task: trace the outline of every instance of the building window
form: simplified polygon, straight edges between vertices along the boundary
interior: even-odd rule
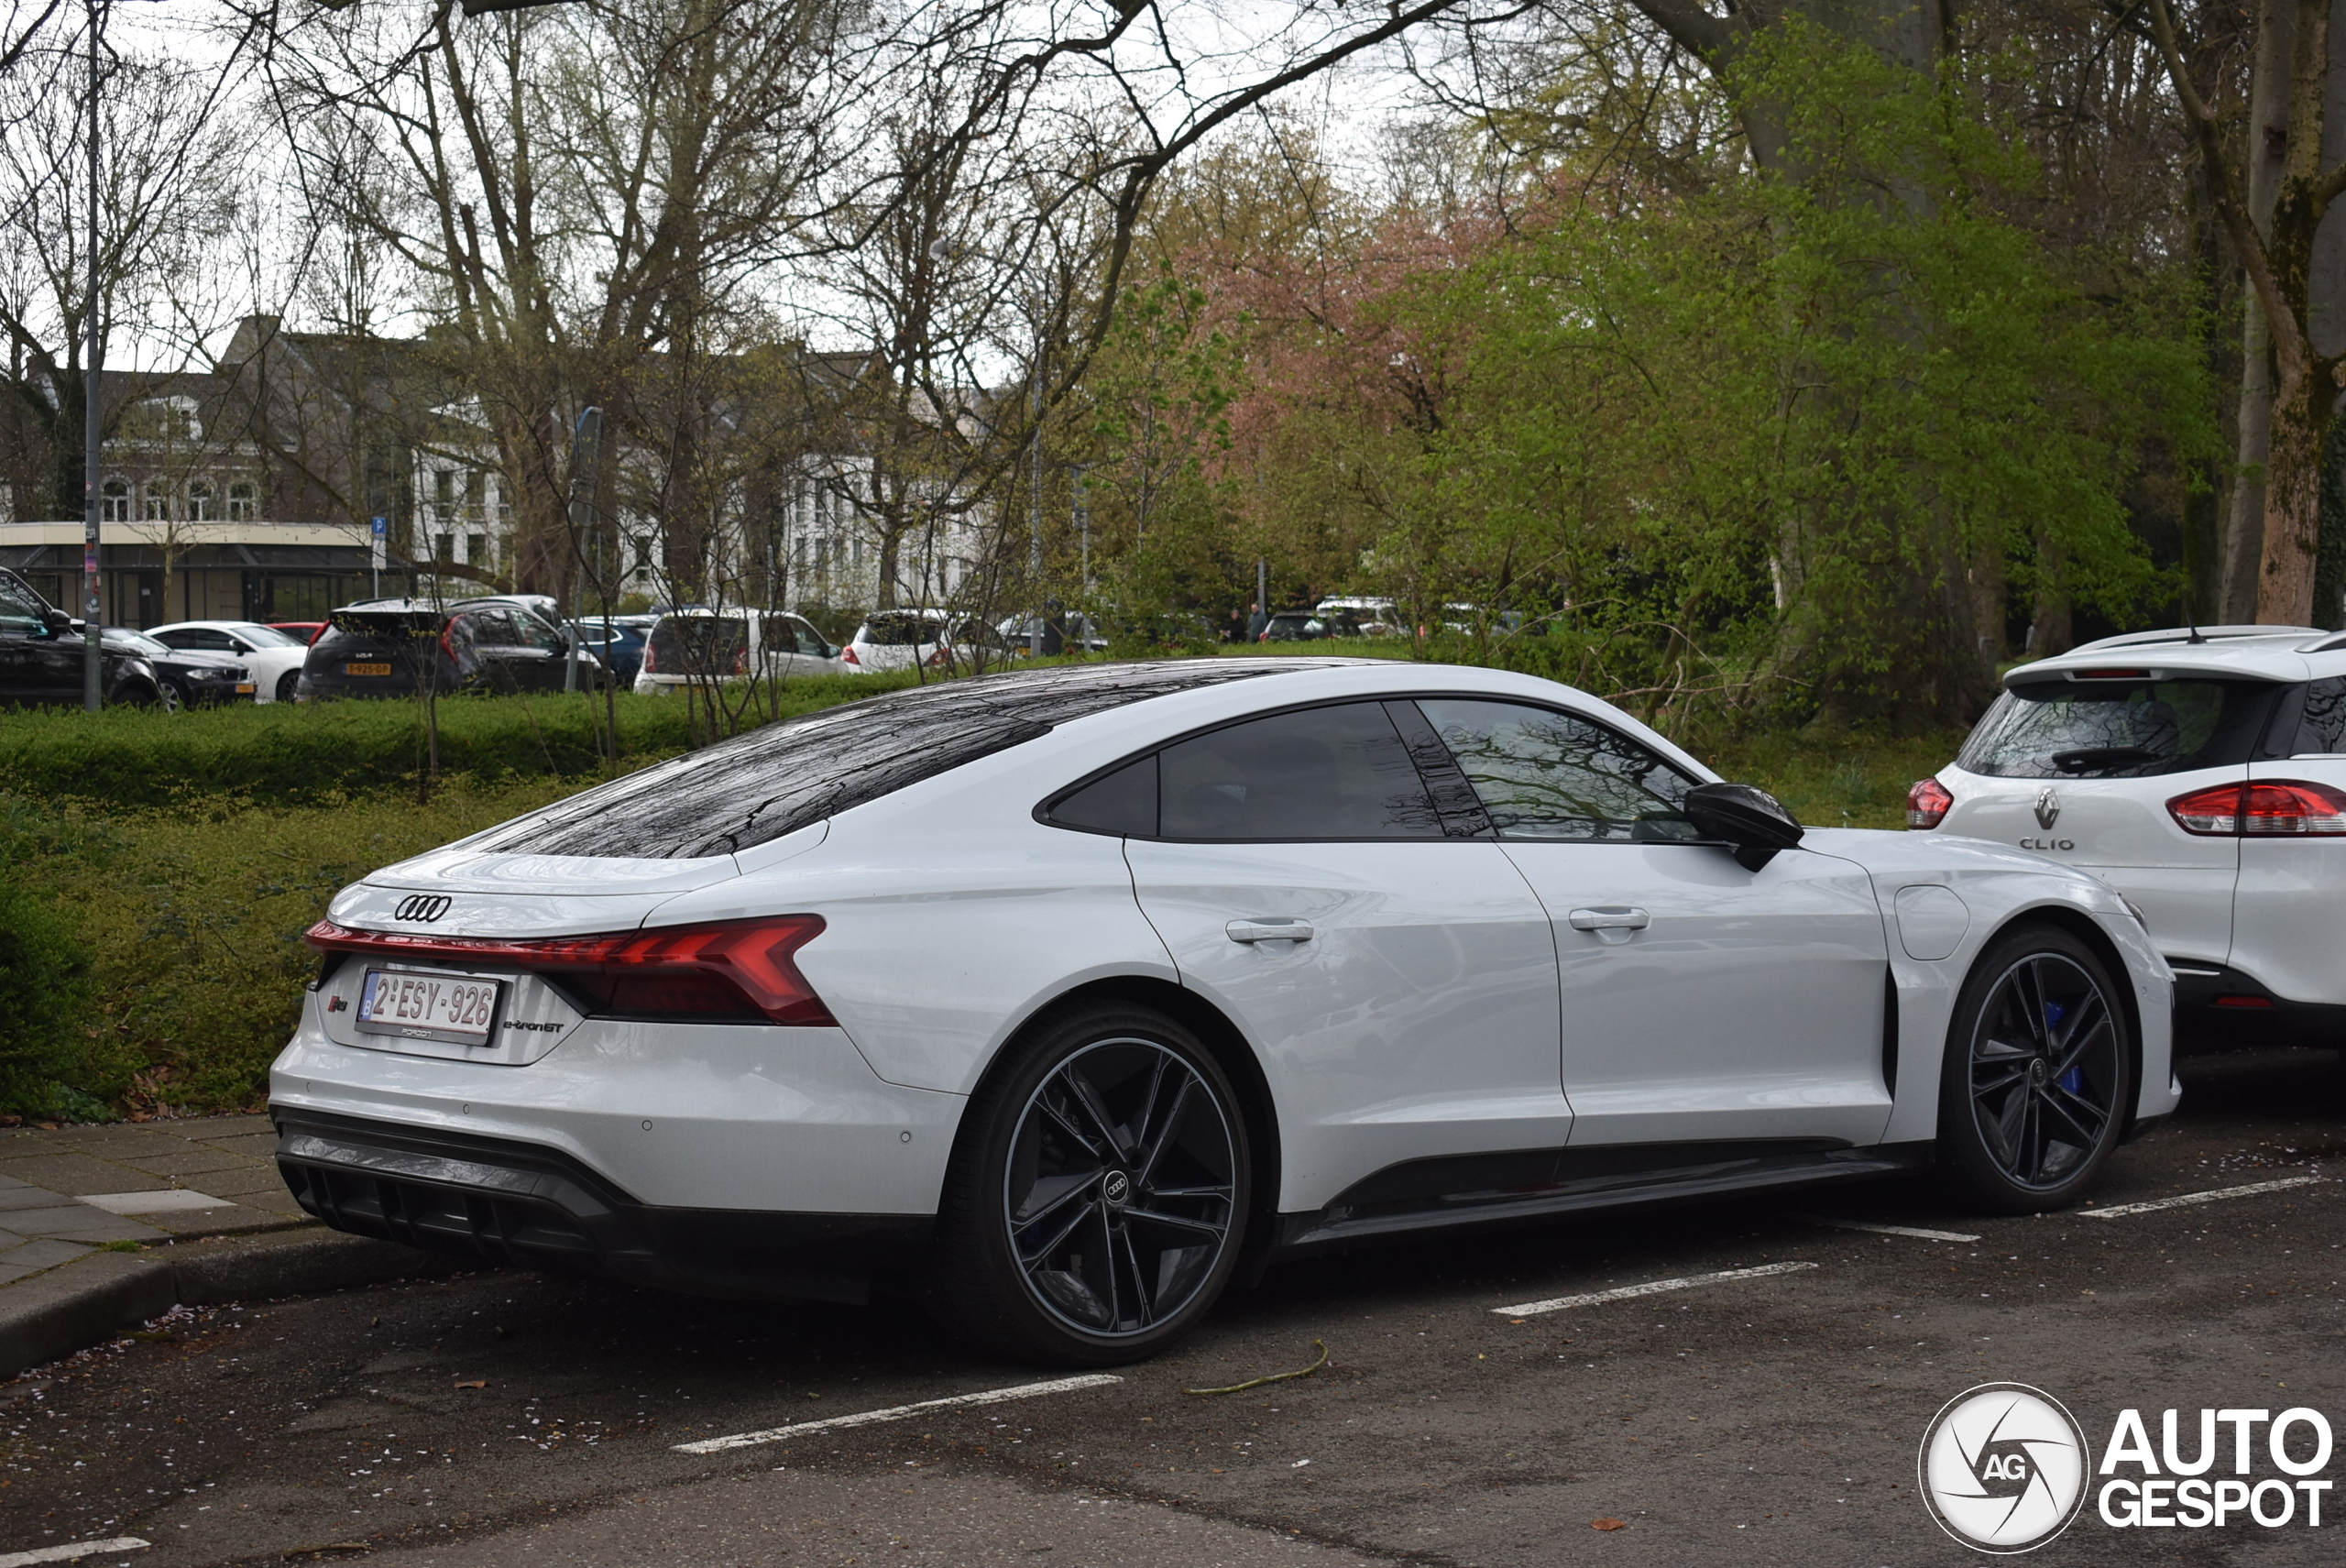
[[[442,564],[453,564],[454,534],[442,532],[433,535],[433,559]]]
[[[125,522],[132,520],[132,502],[130,487],[125,480],[106,480],[102,487],[101,520],[107,521]]]
[[[150,521],[169,521],[171,512],[170,486],[162,480],[149,480],[143,487],[141,520]]]
[[[488,537],[486,533],[476,532],[467,535],[467,564],[485,569],[493,568]]]
[[[192,521],[209,521],[217,520],[215,491],[212,482],[204,478],[189,481],[187,488],[187,518]]]
[[[251,481],[236,481],[227,487],[226,513],[227,521],[234,522],[250,522],[258,521],[257,488]]]

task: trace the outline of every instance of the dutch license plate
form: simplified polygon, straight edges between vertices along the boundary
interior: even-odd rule
[[[474,1045],[486,1045],[490,1037],[502,984],[495,980],[437,972],[369,970],[366,972],[357,1008],[356,1026],[370,1033]]]
[[[345,674],[349,676],[389,676],[392,673],[390,663],[349,663],[345,664]]]

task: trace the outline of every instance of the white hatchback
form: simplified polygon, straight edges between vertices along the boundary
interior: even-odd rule
[[[180,651],[214,652],[232,655],[246,667],[254,681],[256,702],[293,701],[308,652],[307,644],[301,639],[267,625],[248,621],[204,620],[173,623],[150,629],[145,634]]]
[[[488,1258],[715,1293],[861,1299],[882,1278],[923,1294],[947,1329],[1003,1353],[1067,1365],[1128,1361],[1170,1344],[1248,1270],[1387,1238],[1889,1175],[1937,1163],[1989,1210],[2029,1212],[2074,1201],[2126,1135],[2174,1110],[2167,971],[2116,894],[2096,879],[2009,847],[1797,825],[1764,793],[1727,783],[1630,717],[1579,691],[1507,672],[1391,662],[1263,658],[1079,664],[935,683],[784,721],[647,769],[378,873],[341,892],[307,938],[325,958],[269,1089],[281,1168],[304,1209],[337,1228]]]
[[[1913,786],[1909,828],[1992,840],[2093,872],[2134,903],[2174,971],[2183,1023],[2273,1025],[2273,1036],[2338,1044],[2346,1034],[2346,635],[2307,628],[2233,626],[2114,636],[2008,672],[2005,692],[1978,724],[1953,764]]]
[[[693,609],[663,613],[649,630],[633,688],[638,695],[659,696],[679,686],[747,680],[754,670],[762,680],[844,672],[839,653],[808,620],[794,611]]]

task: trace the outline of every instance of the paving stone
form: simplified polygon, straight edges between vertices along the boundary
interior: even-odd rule
[[[47,1209],[16,1211],[8,1215],[9,1227],[19,1233],[35,1235],[50,1235],[95,1228],[116,1217],[85,1204],[75,1202]]]
[[[180,1135],[206,1142],[216,1142],[224,1138],[259,1134],[275,1136],[274,1124],[267,1113],[257,1113],[181,1119],[162,1124]]]
[[[0,1287],[41,1271],[39,1266],[19,1266],[7,1261],[9,1255],[0,1253]]]
[[[4,1253],[7,1249],[25,1245],[28,1238],[21,1234],[0,1229],[0,1253]]]
[[[143,1151],[122,1158],[123,1167],[151,1175],[171,1178],[203,1176],[212,1172],[247,1168],[252,1162],[245,1157],[179,1143],[169,1150],[152,1154]],[[136,1185],[103,1190],[138,1190]]]
[[[43,1269],[85,1255],[93,1249],[90,1246],[51,1238],[36,1241],[11,1251],[0,1259],[14,1266],[33,1269]]]
[[[125,1166],[79,1154],[60,1154],[9,1159],[0,1163],[0,1171],[54,1192],[134,1190],[144,1185],[169,1186],[169,1180],[152,1179],[143,1181]]]
[[[27,1186],[18,1186],[0,1191],[0,1216],[20,1210],[57,1207],[71,1201],[64,1196],[44,1189]]]
[[[203,1190],[216,1196],[236,1198],[242,1202],[249,1194],[284,1194],[286,1190],[282,1177],[272,1163],[207,1176],[203,1183]],[[0,1223],[5,1223],[5,1209],[0,1209]]]
[[[69,1230],[61,1228],[49,1234],[55,1239],[95,1245],[116,1241],[147,1241],[159,1239],[170,1234],[144,1222],[125,1217],[106,1215],[103,1215],[97,1223]]]
[[[260,1131],[223,1137],[207,1136],[193,1141],[198,1146],[217,1149],[250,1159],[265,1159],[272,1157],[279,1142],[278,1135],[272,1130]]]

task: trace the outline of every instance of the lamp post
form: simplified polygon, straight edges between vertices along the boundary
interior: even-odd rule
[[[102,512],[101,475],[103,342],[100,324],[99,197],[99,65],[102,0],[87,0],[88,116],[87,202],[88,291],[86,300],[84,519],[83,585],[85,611],[83,700],[85,711],[95,712],[101,707],[103,678],[102,633],[103,616],[98,577]]]

